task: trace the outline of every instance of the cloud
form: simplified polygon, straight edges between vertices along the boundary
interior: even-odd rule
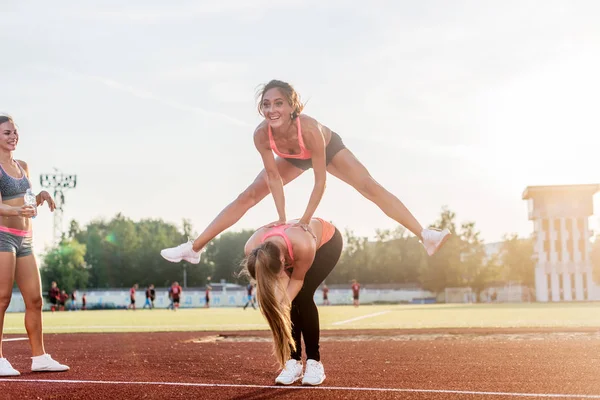
[[[278,9],[301,8],[308,6],[305,2],[299,3],[291,2],[291,3],[274,0],[255,0],[251,1],[241,0],[222,0],[217,2],[205,1],[190,1],[186,3],[178,2],[176,7],[161,1],[154,4],[145,0],[142,6],[128,7],[128,3],[115,2],[112,6],[102,2],[94,9],[87,6],[78,10],[68,12],[69,16],[79,19],[88,19],[117,22],[148,24],[155,24],[173,22],[179,22],[206,16],[210,16],[226,14],[228,18],[237,17],[247,18],[253,15],[261,15],[266,12]]]
[[[247,64],[215,61],[209,61],[192,64],[187,64],[183,65],[157,73],[157,77],[172,80],[178,81],[201,80],[228,79],[241,76],[248,72],[249,69]]]
[[[183,103],[166,97],[147,90],[127,85],[107,77],[96,75],[89,75],[57,68],[47,67],[42,67],[38,66],[36,68],[45,72],[51,72],[65,77],[99,83],[110,88],[127,93],[135,97],[146,100],[151,100],[161,104],[178,110],[196,113],[212,118],[223,120],[238,126],[254,128],[253,124],[230,116],[225,114],[208,110],[204,108]]]

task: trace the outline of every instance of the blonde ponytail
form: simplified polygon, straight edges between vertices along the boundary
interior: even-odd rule
[[[297,350],[292,335],[291,312],[291,305],[285,288],[278,278],[281,269],[280,252],[276,245],[267,241],[253,251],[243,262],[244,269],[242,273],[249,275],[256,280],[257,288],[257,298],[259,302],[260,308],[270,327],[274,341],[274,354],[282,369],[291,356],[291,350]],[[281,290],[284,296],[281,302],[277,300],[276,290]]]

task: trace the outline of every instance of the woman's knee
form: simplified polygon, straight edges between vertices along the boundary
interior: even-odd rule
[[[24,297],[24,301],[26,309],[31,310],[41,310],[43,306],[43,299],[40,293],[35,295],[31,296]]]
[[[12,294],[13,293],[4,293],[0,294],[0,312],[4,313],[7,310],[11,300]]]
[[[259,203],[269,192],[268,186],[265,181],[261,182],[257,180],[239,195],[237,200],[249,208]]]
[[[381,195],[383,189],[381,185],[370,176],[365,176],[359,180],[355,187],[362,195],[369,199],[373,199],[380,195]]]

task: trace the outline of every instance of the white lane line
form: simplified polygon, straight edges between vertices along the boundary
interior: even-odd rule
[[[19,341],[28,340],[28,338],[26,337],[21,337],[19,338],[6,338],[2,339],[2,342],[6,342]]]
[[[370,318],[386,314],[390,312],[392,310],[385,310],[377,313],[369,314],[363,316],[357,317],[350,319],[336,322],[331,324],[332,325],[341,325],[352,322],[368,318]]]
[[[490,396],[521,397],[542,398],[568,398],[591,399],[600,399],[600,395],[586,394],[533,393],[509,392],[496,392],[434,389],[387,388],[347,387],[335,387],[317,386],[313,387],[305,386],[271,386],[265,385],[231,384],[193,383],[179,382],[155,382],[115,381],[87,380],[20,379],[18,378],[0,378],[0,382],[44,383],[71,384],[92,384],[115,385],[144,385],[194,387],[211,387],[268,389],[291,390],[315,390],[377,392],[418,393],[457,394],[471,395]]]
[[[49,332],[59,330],[68,330],[79,329],[83,330],[96,329],[153,329],[160,330],[165,329],[182,328],[205,329],[233,328],[241,330],[247,328],[266,328],[269,326],[265,324],[206,324],[202,325],[166,325],[162,326],[158,325],[96,325],[74,326],[65,325],[61,326],[52,326],[44,328],[45,332]],[[4,331],[19,331],[25,329],[21,327],[9,327],[4,329]]]

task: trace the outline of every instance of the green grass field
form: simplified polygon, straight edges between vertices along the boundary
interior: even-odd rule
[[[416,305],[379,305],[354,307],[350,306],[319,307],[321,329],[395,329],[458,328],[558,327],[600,327],[600,303],[533,304],[489,304],[473,305],[451,304]],[[60,312],[44,312],[44,332],[49,333],[98,332],[190,331],[218,331],[263,330],[268,328],[260,312],[251,309],[243,310],[239,308],[213,308],[209,309],[181,309],[175,312],[166,310],[143,310],[131,311],[121,310]],[[8,334],[25,333],[22,313],[8,313],[5,318],[4,332]]]

